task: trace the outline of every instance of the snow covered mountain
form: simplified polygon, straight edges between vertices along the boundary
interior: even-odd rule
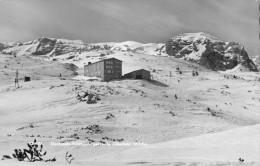
[[[233,69],[239,65],[240,65],[252,71],[257,71],[257,67],[249,57],[243,46],[241,44],[233,42],[224,42],[211,35],[199,32],[201,33],[188,33],[180,35],[174,37],[165,44],[150,43],[144,44],[133,41],[129,41],[117,43],[116,42],[100,43],[85,43],[79,40],[72,40],[48,38],[41,38],[36,40],[23,43],[0,43],[0,53],[20,56],[27,55],[37,56],[42,55],[53,60],[61,60],[82,61],[78,64],[82,65],[87,62],[82,62],[88,57],[102,56],[114,54],[120,52],[124,52],[142,54],[157,56],[171,56],[176,58],[180,58],[194,62],[213,70],[219,70],[223,71]]]
[[[238,43],[234,42],[228,42],[222,41],[215,37],[201,32],[199,33],[187,33],[180,35],[174,37],[166,43],[166,52],[171,56],[178,58],[195,62],[201,65],[209,68],[215,70],[225,70],[232,69],[240,64],[252,71],[257,71],[257,67],[249,57],[247,53],[244,48],[244,46]]]
[[[46,38],[41,38],[36,40],[23,43],[3,44],[5,46],[1,47],[3,48],[1,52],[5,54],[10,54],[19,56],[26,55],[41,55],[56,56],[71,52],[75,52],[87,50],[87,45],[82,42],[83,41],[75,40],[56,39],[52,38]]]
[[[0,43],[0,51],[4,54],[10,54],[19,56],[26,55],[46,55],[50,57],[62,55],[70,53],[79,53],[93,51],[100,51],[104,50],[117,51],[131,51],[137,53],[147,54],[154,55],[166,55],[165,50],[165,44],[158,44],[152,43],[144,44],[132,41],[129,41],[118,43],[111,42],[107,43],[99,43],[87,44],[82,41],[78,40],[69,40],[63,39],[45,38],[44,37],[36,40],[23,43],[14,43],[10,44],[6,43]]]

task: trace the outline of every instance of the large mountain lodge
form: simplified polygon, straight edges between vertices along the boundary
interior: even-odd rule
[[[146,70],[142,69],[134,71],[133,71],[122,76],[122,61],[118,59],[114,58],[108,58],[110,59],[106,59],[93,63],[89,62],[87,66],[86,64],[84,67],[84,76],[91,77],[96,77],[101,78],[102,81],[110,81],[114,79],[128,78],[137,79],[144,79],[150,81],[151,81],[150,74],[150,72]]]
[[[108,58],[110,59],[105,59],[94,63],[90,63],[89,61],[88,65],[85,65],[84,68],[84,75],[88,77],[98,77],[102,79],[102,81],[109,81],[113,79],[117,79],[121,78],[122,74],[122,61],[118,59],[114,58]]]

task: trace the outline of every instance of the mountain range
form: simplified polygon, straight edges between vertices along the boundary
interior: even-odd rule
[[[222,71],[233,69],[239,65],[241,65],[245,68],[251,71],[258,71],[256,64],[250,58],[243,45],[236,42],[229,42],[223,41],[211,35],[200,32],[198,33],[187,33],[175,36],[166,42],[166,44],[162,43],[159,44],[153,43],[144,44],[132,41],[121,42],[119,43],[115,42],[101,43],[88,43],[78,40],[73,40],[49,38],[43,37],[39,39],[23,43],[19,42],[0,43],[0,52],[3,54],[8,54],[18,56],[43,56],[48,58],[57,59],[61,56],[69,56],[66,58],[76,60],[77,56],[81,54],[86,54],[93,51],[98,52],[103,51],[103,54],[112,54],[116,52],[131,52],[156,56],[168,56],[182,59],[194,62],[213,70]],[[253,59],[257,62],[257,58]]]

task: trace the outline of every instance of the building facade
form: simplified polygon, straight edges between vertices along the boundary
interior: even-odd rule
[[[121,78],[122,74],[122,61],[118,59],[114,58],[110,58],[108,59],[104,59],[104,60],[93,63],[89,63],[89,64],[84,66],[84,76],[91,77],[97,77],[101,78],[102,81],[108,81]]]
[[[146,80],[151,81],[151,78],[150,71],[148,71],[144,69],[139,69],[141,70],[136,70],[131,72],[124,75],[123,78],[129,78],[138,79],[142,79]]]

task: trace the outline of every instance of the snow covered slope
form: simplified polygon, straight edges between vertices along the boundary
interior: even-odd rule
[[[0,55],[0,62],[0,104],[0,156],[13,154],[15,148],[27,148],[26,144],[35,139],[43,143],[44,149],[48,151],[45,159],[56,157],[57,161],[53,163],[45,162],[21,162],[15,159],[5,160],[0,160],[0,166],[40,165],[44,166],[53,165],[68,165],[64,157],[67,151],[77,158],[69,165],[82,166],[89,165],[94,166],[151,165],[216,166],[236,166],[240,165],[253,166],[259,166],[257,155],[258,141],[259,136],[258,132],[259,127],[252,126],[260,123],[259,100],[259,73],[253,72],[236,72],[226,73],[214,72],[194,63],[180,59],[168,57],[154,56],[127,51],[114,51],[99,48],[108,48],[115,43],[99,43],[88,47],[93,47],[93,50],[75,54],[71,53],[54,56],[58,60],[47,62],[42,60],[42,56],[22,56]],[[113,57],[123,60],[123,74],[136,68],[143,68],[150,71],[154,81],[135,80],[127,79],[108,82],[84,81],[85,77],[80,76],[75,79],[71,80],[75,66],[71,65],[65,66],[58,61],[80,65],[88,61],[92,61]],[[92,92],[99,94],[101,100],[94,104],[88,104],[84,101],[79,101],[76,96],[85,92]],[[51,142],[71,143],[76,142],[88,143],[94,141],[90,146],[53,146]],[[114,143],[133,143],[137,141],[147,143],[148,146],[137,148],[133,146],[109,146]],[[20,88],[14,88],[15,69],[19,70]],[[90,133],[86,128],[93,125],[98,125],[102,133]],[[22,81],[24,75],[31,76],[32,81],[28,82]],[[199,75],[195,77],[191,76],[194,70],[198,71]],[[239,157],[245,159],[244,164],[238,161]],[[176,68],[180,68],[182,74],[175,72]],[[32,123],[36,127],[27,127]],[[123,139],[123,142],[117,142],[118,139]],[[111,114],[115,117],[107,118]],[[59,77],[62,72],[62,79]],[[130,49],[135,49],[134,45]],[[112,159],[111,154],[115,154]],[[237,77],[233,78],[234,73]]]
[[[100,157],[99,160],[104,161],[132,161],[136,161],[149,162],[153,161],[174,162],[180,162],[178,161],[187,162],[218,162],[222,161],[231,162],[236,162],[241,157],[247,162],[260,162],[260,139],[260,125],[253,125],[255,126],[250,126],[218,133],[204,135],[176,140],[155,144],[126,150],[115,154],[111,154],[104,156]]]

